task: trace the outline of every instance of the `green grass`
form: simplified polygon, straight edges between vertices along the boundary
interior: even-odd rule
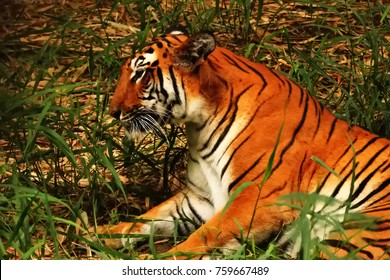
[[[111,223],[130,219],[171,196],[171,181],[183,181],[185,162],[185,138],[181,129],[167,127],[169,141],[148,137],[136,143],[126,139],[117,124],[107,113],[107,107],[118,77],[120,66],[124,58],[131,55],[168,27],[181,22],[191,33],[207,29],[214,31],[221,45],[284,72],[318,98],[339,117],[386,137],[390,137],[390,114],[389,7],[375,1],[352,1],[297,1],[285,7],[280,2],[254,1],[228,1],[227,7],[222,0],[218,7],[199,1],[171,1],[170,2],[114,1],[112,5],[96,6],[77,15],[65,9],[59,14],[48,10],[38,16],[48,22],[43,26],[28,22],[22,15],[9,21],[7,27],[16,31],[0,39],[0,194],[0,259],[40,259],[44,258],[71,259],[89,258],[87,247],[92,248],[93,256],[104,259],[135,258],[139,253],[130,248],[117,251],[107,249],[98,242],[88,241],[82,234],[87,225]],[[257,248],[253,241],[246,239],[238,253],[224,257],[230,259],[278,259],[283,257],[272,242],[265,248]],[[315,258],[311,253],[320,245],[306,239],[302,258]],[[307,220],[299,220],[303,234],[309,231]],[[94,25],[88,22],[88,15],[94,15]],[[133,29],[123,30],[129,22]],[[153,245],[153,236],[145,241]],[[27,27],[17,29],[22,23]]]

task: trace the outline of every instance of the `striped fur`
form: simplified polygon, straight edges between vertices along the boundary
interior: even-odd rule
[[[316,194],[333,197],[338,203],[317,202],[314,210],[343,222],[346,208],[351,212],[360,212],[373,218],[377,224],[362,228],[358,223],[346,223],[344,241],[340,241],[340,235],[334,233],[332,226],[319,224],[312,228],[313,237],[324,239],[331,253],[341,257],[353,253],[358,258],[380,259],[390,257],[390,141],[370,133],[336,118],[314,98],[283,75],[216,45],[213,34],[201,33],[190,37],[175,33],[158,38],[133,58],[123,64],[118,85],[110,105],[110,111],[113,116],[120,119],[131,138],[150,131],[163,134],[161,126],[168,122],[185,123],[189,147],[188,186],[185,190],[139,217],[153,222],[153,229],[157,234],[172,235],[176,220],[181,220],[178,227],[179,234],[190,235],[187,239],[168,252],[173,254],[195,252],[202,254],[210,253],[215,248],[237,248],[241,236],[253,238],[259,243],[267,241],[278,235],[277,242],[293,257],[297,255],[300,237],[296,238],[295,243],[290,241],[291,229],[284,230],[301,215],[299,209],[278,203],[281,197],[294,193]],[[98,227],[98,233],[149,233],[151,229],[150,222],[142,223],[121,223],[110,228]],[[253,182],[241,191],[227,209],[223,209],[232,194],[245,182]],[[134,239],[106,239],[107,246],[117,248]],[[276,147],[271,174],[262,186],[268,163]],[[324,162],[333,172],[313,160],[313,156]]]

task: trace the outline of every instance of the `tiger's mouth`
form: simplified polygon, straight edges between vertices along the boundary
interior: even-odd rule
[[[162,138],[166,138],[166,133],[163,126],[166,122],[156,111],[150,109],[144,108],[137,108],[129,112],[123,113],[121,114],[120,121],[124,128],[126,133],[129,138],[134,139],[138,138],[146,134],[151,133],[156,135]]]

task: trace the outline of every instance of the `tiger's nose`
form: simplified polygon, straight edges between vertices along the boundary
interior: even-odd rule
[[[121,115],[121,110],[118,108],[110,108],[110,115],[116,119],[119,120]]]

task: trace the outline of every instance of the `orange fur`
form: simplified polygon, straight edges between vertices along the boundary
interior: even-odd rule
[[[337,119],[312,96],[282,75],[260,64],[252,62],[224,48],[212,46],[212,35],[202,34],[188,38],[184,35],[166,35],[153,42],[134,58],[124,63],[118,85],[110,105],[111,114],[131,116],[123,121],[125,126],[135,118],[131,113],[145,108],[152,109],[166,107],[171,109],[158,114],[162,117],[169,114],[172,121],[186,124],[189,144],[190,162],[188,170],[189,188],[142,216],[151,219],[174,219],[184,213],[191,216],[202,224],[183,242],[172,249],[170,253],[185,252],[211,253],[214,248],[234,246],[239,235],[250,236],[262,243],[279,232],[299,216],[298,210],[276,204],[282,196],[297,192],[310,194],[315,192],[335,197],[343,202],[351,195],[351,210],[365,213],[380,220],[376,228],[362,231],[358,228],[346,229],[348,247],[333,241],[328,247],[342,257],[357,247],[364,247],[356,256],[363,258],[389,258],[390,234],[390,141]],[[98,233],[146,233],[151,227],[122,223],[109,229],[98,228]],[[222,216],[222,212],[229,196],[242,184],[249,181],[254,182],[240,193]],[[276,151],[271,174],[263,186],[262,181],[272,153],[276,146]],[[156,222],[155,231],[166,234],[172,233],[172,226],[162,222]],[[340,179],[312,160],[313,156],[319,158],[339,175]],[[356,164],[354,171],[356,179],[351,193],[354,160]],[[341,239],[328,232],[326,238]],[[135,71],[144,73],[142,78],[136,78]],[[124,244],[116,241],[110,247],[118,247]],[[152,83],[156,88],[145,90]],[[187,225],[183,223],[183,230],[187,231]],[[278,133],[281,139],[277,145]]]

